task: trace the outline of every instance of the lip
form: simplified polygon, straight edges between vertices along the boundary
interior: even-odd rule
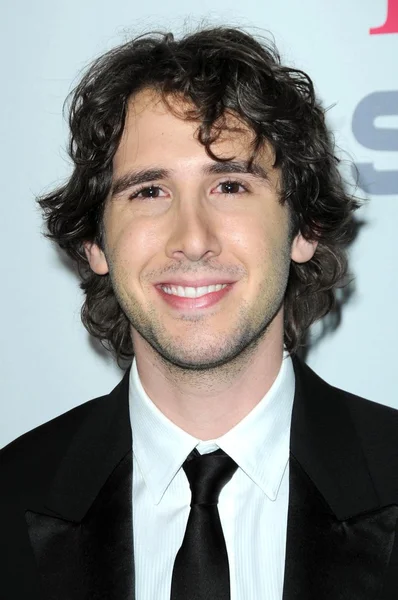
[[[161,285],[167,286],[196,287],[201,287],[219,284],[231,284],[235,283],[235,281],[223,279],[222,277],[216,278],[210,277],[195,280],[173,279],[167,280],[160,282],[158,282],[154,285],[157,287]]]
[[[209,293],[197,298],[188,298],[176,296],[177,295],[168,294],[161,289],[160,285],[155,287],[162,299],[170,306],[175,309],[180,310],[192,311],[195,310],[208,308],[213,306],[224,298],[231,290],[234,284],[235,283],[230,283],[224,288],[218,291]]]

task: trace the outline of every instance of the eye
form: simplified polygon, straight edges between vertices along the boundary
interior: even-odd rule
[[[153,185],[149,185],[151,186],[146,186],[139,189],[132,193],[129,197],[129,199],[142,198],[150,198],[148,199],[154,198],[163,197],[167,195],[159,186]]]
[[[229,180],[220,183],[213,191],[219,189],[221,194],[233,195],[248,191],[247,187],[243,183],[239,181],[233,180]]]

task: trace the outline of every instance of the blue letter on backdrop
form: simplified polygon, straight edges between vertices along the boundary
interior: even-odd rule
[[[366,148],[379,151],[398,151],[398,129],[394,128],[376,127],[375,123],[376,117],[389,116],[398,116],[398,91],[377,91],[368,95],[361,100],[354,111],[352,122],[352,130],[357,141]],[[398,194],[398,170],[376,170],[372,163],[360,163],[356,165],[359,171],[359,184],[366,192],[377,195]]]

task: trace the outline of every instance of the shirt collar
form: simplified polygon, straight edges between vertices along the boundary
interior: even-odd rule
[[[155,505],[160,502],[167,488],[189,454],[196,447],[200,453],[210,452],[218,447],[225,451],[267,496],[272,500],[276,499],[289,456],[290,427],[295,385],[294,371],[290,356],[285,351],[279,373],[270,389],[252,411],[234,427],[224,435],[214,440],[202,441],[192,436],[173,423],[158,409],[145,392],[139,377],[135,357],[131,366],[129,392],[130,415],[133,443],[133,454]]]

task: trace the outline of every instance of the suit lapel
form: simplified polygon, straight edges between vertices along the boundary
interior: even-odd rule
[[[41,502],[27,510],[25,515],[30,538],[46,596],[50,600],[134,600],[133,538],[132,523],[132,447],[128,403],[128,372],[111,395],[100,400],[84,421],[73,439],[56,473],[48,492]]]
[[[383,586],[394,540],[398,511],[397,506],[392,506],[342,520],[337,518],[327,505],[317,489],[301,468],[293,456],[290,463],[290,496],[283,600],[380,600]]]
[[[283,600],[363,600],[377,600],[380,596],[393,545],[398,513],[397,506],[382,506],[372,481],[343,393],[327,385],[306,366],[295,359],[296,388],[291,431],[291,453],[289,483],[290,487]]]

